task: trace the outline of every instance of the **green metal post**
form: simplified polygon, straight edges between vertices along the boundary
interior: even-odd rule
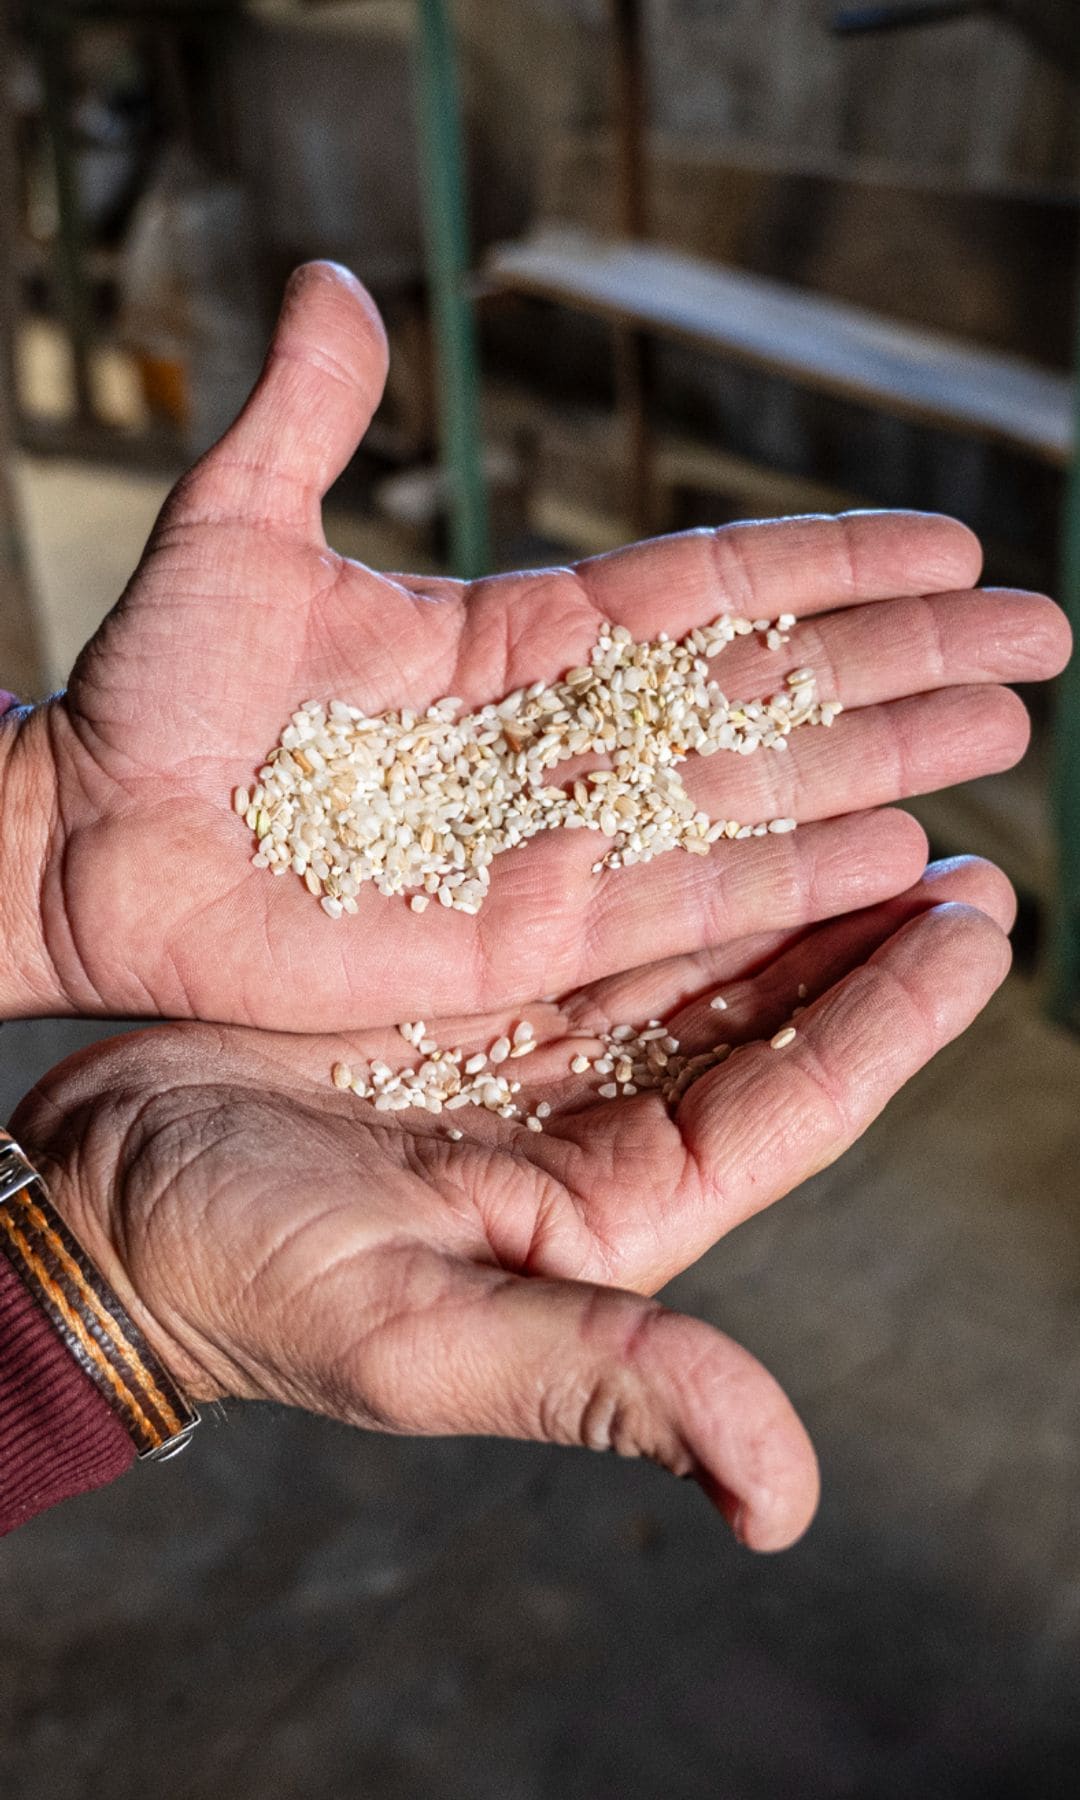
[[[454,573],[464,577],[478,576],[489,570],[488,518],[480,433],[478,372],[474,318],[467,290],[468,250],[461,119],[452,33],[444,0],[419,0],[419,27],[417,40],[419,130],[426,223],[428,273],[436,341],[440,437],[444,473],[450,487],[450,539]]]
[[[1068,481],[1062,563],[1062,599],[1077,639],[1078,650],[1058,683],[1054,737],[1055,767],[1054,799],[1058,882],[1050,961],[1049,1008],[1056,1019],[1080,1032],[1080,336],[1078,332],[1077,359],[1077,445]]]

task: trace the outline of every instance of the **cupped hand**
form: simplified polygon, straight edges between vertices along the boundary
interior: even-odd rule
[[[169,1025],[98,1046],[54,1071],[23,1103],[11,1128],[48,1177],[56,1202],[169,1367],[195,1396],[267,1397],[395,1433],[499,1434],[641,1455],[697,1480],[751,1548],[780,1549],[801,1534],[817,1503],[815,1455],[790,1404],[756,1360],[707,1324],[670,1312],[648,1296],[736,1225],[833,1160],[862,1133],[894,1091],[976,1015],[1006,972],[1013,895],[991,866],[965,860],[935,866],[905,895],[780,944],[765,938],[701,949],[527,1008],[541,1047],[515,1064],[528,1106],[551,1103],[543,1134],[469,1107],[445,1114],[379,1112],[328,1081],[334,1059],[406,1061],[413,1053],[389,1031],[320,1040],[193,1025]],[[599,1029],[661,1016],[686,1048],[724,1040],[739,1047],[668,1112],[656,1094],[602,1101],[596,1075],[574,1076],[569,1059]],[[486,1048],[515,1014],[427,1023],[440,1044]],[[769,1041],[800,1004],[795,1041],[774,1050]],[[727,1009],[709,1007],[719,986]]]
[[[491,1010],[538,994],[561,993],[629,967],[764,930],[793,930],[902,891],[922,869],[926,844],[913,821],[880,805],[1012,764],[1027,742],[1024,709],[998,682],[1047,677],[1063,664],[1069,636],[1061,613],[1039,596],[972,591],[981,556],[967,529],[941,517],[885,513],[700,530],[559,569],[472,582],[380,575],[332,552],[323,535],[320,500],[351,455],[380,398],[387,358],[382,326],[368,296],[344,270],[314,264],[294,276],[262,377],[240,421],[172,493],[127,593],[77,662],[67,694],[23,719],[4,774],[5,938],[17,968],[0,1009],[192,1017],[291,1030],[345,1030],[426,1014]],[[822,694],[848,709],[830,730],[799,731],[786,756],[693,758],[684,771],[692,796],[714,815],[750,820],[792,815],[803,828],[790,836],[715,846],[707,858],[671,853],[642,868],[595,874],[592,834],[553,832],[496,861],[491,896],[477,918],[436,908],[423,918],[365,888],[357,918],[331,922],[295,877],[277,881],[250,864],[252,836],[229,809],[233,787],[247,785],[297,704],[340,696],[373,713],[455,694],[477,705],[535,679],[552,679],[589,652],[602,617],[624,622],[636,636],[679,635],[727,610],[755,617],[792,612],[800,622],[781,653],[739,638],[722,659],[724,689],[743,698],[774,691],[800,663],[814,668]]]

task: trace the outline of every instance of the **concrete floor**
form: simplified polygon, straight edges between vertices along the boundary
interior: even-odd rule
[[[184,1459],[43,1517],[0,1546],[0,1791],[22,1800],[146,1800],[770,1800],[1051,1799],[1074,1795],[1080,1747],[1080,1552],[1076,1394],[1080,1388],[1079,1047],[1048,1028],[1016,979],[972,1033],[908,1090],[845,1163],[736,1234],[675,1285],[670,1297],[746,1341],[787,1384],[819,1443],[826,1489],[820,1518],[803,1544],[778,1560],[758,1561],[732,1546],[694,1489],[643,1467],[520,1445],[382,1440],[270,1408],[238,1407]],[[7,1026],[2,1039],[4,1106],[36,1067],[90,1034],[90,1027]]]
[[[796,1551],[762,1562],[735,1548],[694,1489],[641,1466],[528,1446],[383,1440],[275,1409],[238,1406],[183,1459],[50,1514],[0,1545],[0,1794],[22,1800],[394,1800],[984,1800],[1064,1800],[1080,1788],[1080,1440],[1075,1425],[1080,1376],[1080,1046],[1044,1022],[1027,982],[1015,977],[973,1031],[911,1085],[851,1155],[769,1214],[743,1227],[675,1285],[669,1297],[745,1341],[785,1382],[818,1442],[826,1491],[819,1521]],[[6,1113],[35,1071],[94,1035],[91,1026],[33,1023],[0,1032],[0,1104]]]

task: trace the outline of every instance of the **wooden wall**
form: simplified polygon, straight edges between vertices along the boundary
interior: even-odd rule
[[[895,171],[984,186],[1027,184],[1075,189],[1080,173],[1080,112],[1067,77],[1008,21],[988,17],[863,38],[837,38],[827,28],[835,0],[643,0],[650,41],[651,118],[661,133],[722,156],[772,154],[798,165],[885,163]],[[607,33],[607,0],[456,0],[456,13],[472,67],[482,77],[486,108],[503,121],[507,154],[517,173],[553,128],[589,129],[604,123],[607,103],[604,56]],[[1075,0],[1023,0],[1024,6],[1068,9]]]
[[[689,139],[729,140],[797,157],[886,161],[896,168],[985,185],[1024,183],[1072,185],[1080,174],[1080,144],[1075,97],[1065,76],[1008,22],[988,17],[895,33],[839,39],[827,30],[832,0],[649,0],[655,117],[664,128]]]

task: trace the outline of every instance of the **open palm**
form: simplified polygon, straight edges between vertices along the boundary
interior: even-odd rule
[[[952,521],[918,515],[861,515],[689,533],[565,568],[472,583],[378,575],[331,552],[322,533],[321,498],[352,453],[379,399],[385,371],[385,339],[369,299],[345,272],[316,264],[295,276],[262,378],[240,421],[172,494],[129,590],[77,663],[67,695],[23,721],[23,763],[38,769],[33,814],[43,820],[33,895],[41,894],[41,941],[22,955],[28,992],[13,1010],[161,1014],[296,1030],[341,1030],[412,1016],[482,1011],[591,982],[624,968],[773,929],[792,931],[900,891],[917,877],[926,853],[921,831],[905,815],[867,809],[1011,764],[1027,742],[1023,707],[996,682],[1046,677],[1063,663],[1068,631],[1051,603],[1034,596],[971,592],[980,556],[972,535]],[[673,854],[632,870],[594,874],[591,834],[552,832],[497,862],[490,899],[476,918],[435,908],[423,918],[365,888],[357,918],[329,921],[295,878],[277,881],[250,865],[251,836],[228,808],[232,788],[247,784],[294,708],[306,698],[344,697],[371,713],[455,694],[476,705],[538,678],[551,679],[587,655],[605,615],[640,635],[681,634],[727,610],[756,617],[790,611],[802,621],[781,653],[740,638],[724,656],[723,686],[741,698],[772,692],[799,663],[814,668],[822,694],[848,709],[832,730],[800,731],[786,755],[717,756],[685,770],[691,795],[714,815],[751,821],[793,815],[804,828],[789,837],[716,844],[708,858]]]
[[[402,1041],[387,1031],[327,1039],[174,1024],[99,1046],[56,1071],[21,1105],[12,1129],[49,1178],[57,1203],[167,1363],[195,1396],[269,1397],[396,1433],[494,1433],[646,1455],[677,1473],[694,1475],[749,1546],[768,1550],[792,1542],[812,1516],[818,1486],[812,1449],[787,1400],[754,1359],[713,1329],[645,1298],[734,1226],[840,1155],[909,1076],[972,1019],[1006,972],[1013,896],[997,870],[971,860],[936,866],[907,894],[778,947],[762,940],[662,963],[527,1010],[541,1047],[518,1064],[528,1103],[551,1102],[544,1134],[467,1107],[447,1117],[379,1112],[327,1083],[333,1057],[404,1059]],[[572,1075],[569,1058],[598,1028],[661,1015],[687,1048],[723,1039],[739,1047],[668,1112],[656,1094],[609,1102],[596,1097],[596,1077]],[[428,1025],[441,1042],[485,1046],[510,1020],[505,1014]],[[777,1051],[768,1042],[803,992],[796,1041]],[[719,980],[728,1009],[708,1006]]]

